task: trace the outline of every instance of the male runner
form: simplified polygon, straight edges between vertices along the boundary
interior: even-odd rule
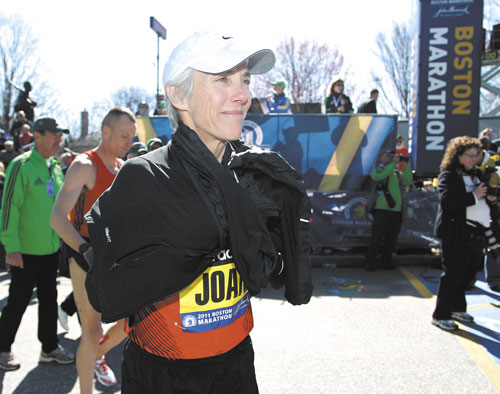
[[[94,310],[89,302],[85,287],[85,280],[89,267],[85,256],[91,253],[87,227],[84,216],[96,200],[111,184],[116,174],[123,163],[120,157],[124,157],[132,145],[136,132],[136,122],[133,113],[127,109],[118,107],[110,110],[103,119],[101,131],[103,135],[98,146],[94,149],[87,151],[76,157],[67,172],[64,184],[56,200],[52,213],[51,224],[64,242],[62,249],[63,255],[68,263],[82,329],[81,341],[78,349],[76,363],[82,394],[92,393],[94,369],[98,381],[102,384],[108,386],[115,384],[116,380],[113,373],[105,363],[104,354],[126,337],[123,320],[118,321],[103,335],[100,313]]]

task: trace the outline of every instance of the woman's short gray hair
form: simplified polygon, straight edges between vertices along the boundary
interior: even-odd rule
[[[194,82],[195,70],[191,68],[187,68],[172,81],[167,81],[164,85],[170,85],[175,87],[173,93],[176,98],[182,99],[186,98],[189,104],[192,93]],[[170,121],[171,126],[173,130],[177,130],[179,125],[180,117],[179,111],[175,108],[167,94],[165,94],[166,113]]]

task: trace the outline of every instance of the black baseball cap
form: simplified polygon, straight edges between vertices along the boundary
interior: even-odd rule
[[[40,132],[49,131],[54,133],[61,132],[67,134],[69,134],[69,129],[61,128],[58,124],[55,119],[47,117],[41,117],[43,118],[39,118],[33,123],[32,130],[32,131],[36,132]]]

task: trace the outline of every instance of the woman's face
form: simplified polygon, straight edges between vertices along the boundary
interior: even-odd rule
[[[467,149],[464,153],[458,156],[458,162],[464,166],[466,170],[471,170],[476,165],[479,155],[479,149],[475,147],[470,147],[472,148]]]
[[[250,82],[250,75],[246,66],[241,66],[226,73],[218,74],[209,74],[196,71],[191,99],[186,104],[186,109],[181,116],[184,123],[196,132],[209,149],[221,142],[229,140],[236,140],[240,137],[242,130],[242,124],[251,103]]]
[[[336,84],[335,82],[333,89],[335,93],[339,94],[343,92],[344,88],[344,83],[342,82],[337,82]]]

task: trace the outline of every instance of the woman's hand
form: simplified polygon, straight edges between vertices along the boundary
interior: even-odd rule
[[[477,198],[479,199],[485,197],[487,192],[487,187],[484,183],[480,183],[474,190],[474,192]]]

